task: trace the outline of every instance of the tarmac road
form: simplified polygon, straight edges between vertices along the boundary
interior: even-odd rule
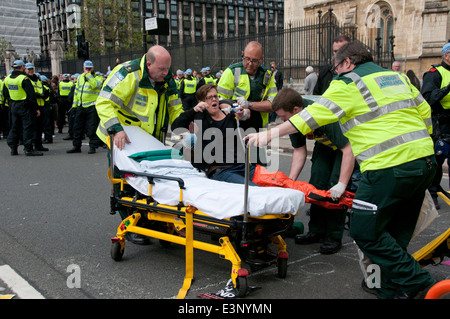
[[[66,150],[71,148],[71,142],[61,140],[66,134],[57,134],[53,144],[45,145],[51,149],[42,157],[25,157],[20,148],[19,156],[10,156],[6,140],[0,140],[0,159],[2,175],[0,186],[1,201],[0,214],[0,294],[14,294],[16,299],[26,298],[21,292],[13,291],[2,278],[1,272],[8,267],[44,298],[49,299],[170,299],[176,296],[183,283],[184,275],[184,248],[176,245],[164,249],[155,239],[150,246],[137,246],[127,242],[122,262],[114,262],[110,256],[110,238],[114,236],[120,221],[119,215],[109,215],[109,198],[111,186],[106,176],[107,168],[106,149],[99,149],[96,154],[87,155],[88,146],[83,146],[82,154],[66,154]],[[248,295],[244,300],[287,299],[376,299],[360,288],[362,277],[355,246],[346,231],[342,250],[333,255],[321,255],[318,251],[319,245],[297,246],[292,238],[287,238],[289,258],[287,278],[278,279],[275,265],[249,274],[248,285],[260,287]],[[230,277],[231,264],[208,252],[196,251],[194,259],[194,273],[195,279],[187,296],[189,300],[198,299],[199,294],[216,292],[224,288]],[[441,201],[440,215],[429,228],[411,242],[410,251],[414,252],[448,229],[450,222],[450,207]],[[288,172],[291,154],[285,144],[280,144],[280,170]],[[450,279],[449,265],[427,268],[437,280]],[[304,224],[307,231],[307,204],[296,219]],[[310,161],[299,179],[308,181]],[[443,187],[448,190],[448,177],[443,180]],[[288,303],[295,308],[295,302]]]

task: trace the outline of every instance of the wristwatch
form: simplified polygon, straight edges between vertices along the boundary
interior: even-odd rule
[[[252,102],[248,101],[250,102],[248,102],[249,108],[253,106]]]

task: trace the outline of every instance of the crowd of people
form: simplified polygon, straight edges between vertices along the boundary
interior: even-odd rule
[[[350,219],[350,236],[356,241],[363,270],[376,263],[381,270],[381,282],[373,283],[365,270],[362,275],[362,289],[383,298],[412,298],[436,282],[407,251],[427,189],[440,183],[439,169],[446,157],[435,157],[435,143],[449,137],[446,112],[450,107],[450,43],[442,48],[442,63],[432,66],[423,79],[423,83],[404,74],[394,64],[392,69],[384,69],[374,63],[372,55],[360,42],[342,36],[335,39],[333,45],[333,63],[320,69],[318,74],[308,67],[307,94],[315,94],[316,98],[309,100],[291,88],[283,88],[283,77],[273,61],[269,68],[262,65],[264,58],[262,45],[255,41],[249,42],[242,53],[242,60],[212,75],[209,67],[202,68],[201,75],[190,69],[171,72],[172,57],[166,49],[157,45],[151,47],[142,58],[119,64],[104,78],[96,74],[91,61],[84,61],[83,73],[71,76],[65,74],[59,82],[47,84],[32,71],[32,66],[19,61],[14,62],[12,73],[4,81],[2,95],[3,114],[9,111],[11,127],[7,139],[12,155],[17,155],[18,140],[23,140],[25,155],[36,156],[47,150],[41,144],[52,140],[46,134],[45,106],[58,104],[56,115],[50,116],[52,128],[62,131],[68,112],[69,138],[73,140],[73,147],[67,153],[80,153],[83,136],[89,137],[89,154],[106,142],[107,135],[118,149],[123,149],[130,141],[123,126],[136,125],[161,141],[165,140],[168,129],[184,128],[197,136],[200,156],[194,164],[210,178],[235,183],[244,183],[243,155],[238,145],[262,147],[277,137],[289,135],[294,151],[292,156],[289,178],[296,180],[305,166],[307,137],[316,141],[313,152],[310,183],[320,189],[329,190],[333,200],[337,200],[348,190],[356,193]],[[311,205],[308,233],[294,237],[297,245],[320,243],[320,254],[333,254],[341,250],[346,212]],[[225,152],[204,157],[205,150],[218,143],[225,145]],[[140,235],[129,233],[127,239],[137,244],[147,244],[148,239]],[[204,132],[212,128],[221,132],[224,140],[217,140]],[[273,115],[278,115],[282,123],[267,130],[267,124],[274,120]],[[250,129],[254,130],[243,137],[233,132]],[[260,164],[265,161],[258,156],[251,165]],[[119,211],[122,218],[127,218],[128,211]],[[37,136],[44,132],[43,143]]]

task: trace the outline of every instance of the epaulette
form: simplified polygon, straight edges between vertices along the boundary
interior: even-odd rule
[[[128,73],[130,73],[136,71],[140,69],[140,63],[141,59],[134,59],[136,60],[129,61],[122,64],[122,69],[123,69]]]

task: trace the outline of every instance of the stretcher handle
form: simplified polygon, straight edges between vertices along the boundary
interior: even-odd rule
[[[247,243],[247,235],[248,213],[248,199],[249,177],[249,148],[245,146],[245,178],[244,199],[244,214],[243,219],[242,236],[241,245],[246,245]]]
[[[174,181],[178,182],[179,188],[181,189],[185,189],[185,187],[184,180],[180,178],[160,175],[150,174],[148,173],[131,171],[121,170],[122,173],[126,175],[131,175],[131,177],[143,176],[148,178],[149,183],[154,184],[153,180],[156,179],[161,179]]]

